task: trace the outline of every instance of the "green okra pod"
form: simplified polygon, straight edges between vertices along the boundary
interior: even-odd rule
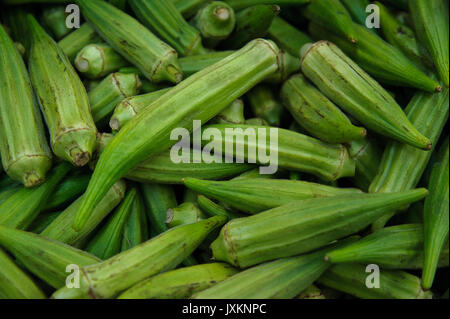
[[[382,18],[381,29],[385,39],[392,45],[396,47],[404,53],[405,55],[419,66],[433,67],[433,61],[426,50],[417,40],[414,30],[401,23],[395,17],[385,6],[378,2],[375,3],[380,9],[380,15]]]
[[[87,93],[80,79],[68,59],[62,51],[32,16],[27,15],[33,41],[29,59],[29,67],[31,79],[34,88],[50,132],[52,151],[59,157],[72,163],[77,166],[83,166],[89,162],[95,147],[97,131],[90,112]]]
[[[411,87],[430,92],[440,91],[442,89],[439,83],[430,77],[416,66],[402,51],[387,42],[364,26],[354,23],[354,28],[359,36],[359,41],[357,46],[350,44],[344,39],[334,33],[312,22],[309,26],[309,30],[312,37],[318,40],[327,40],[333,42],[364,70],[380,82],[395,86],[400,86]],[[389,60],[389,64],[384,62]]]
[[[299,56],[301,48],[306,44],[312,42],[311,38],[306,34],[296,28],[280,17],[276,16],[273,20],[271,25],[268,31],[268,37],[278,44],[281,48],[285,50],[290,54],[296,57]]]
[[[197,200],[197,202],[201,210],[211,217],[213,216],[220,215],[227,217],[229,221],[230,220],[235,218],[244,217],[241,215],[228,210],[222,206],[218,204],[217,204],[206,197],[202,195],[198,195]]]
[[[424,252],[423,248],[424,242],[424,232],[422,224],[406,224],[402,225],[389,227],[378,230],[355,243],[329,252],[326,256],[326,260],[332,263],[346,263],[375,264],[384,269],[422,269],[424,264]],[[449,262],[448,257],[448,245],[447,252],[439,260],[439,266],[448,266]]]
[[[284,112],[285,111],[281,103],[277,100],[273,91],[269,86],[265,85],[258,85],[247,94],[247,98],[248,100],[254,115],[267,121],[270,126],[280,126],[283,118]]]
[[[214,258],[219,261],[225,261],[239,268],[246,268],[264,261],[268,261],[283,257],[288,257],[315,250],[333,241],[362,230],[391,209],[423,199],[429,192],[425,189],[417,189],[412,191],[384,194],[353,194],[324,198],[311,199],[294,202],[248,217],[234,219],[228,222],[222,229],[219,236],[211,245]]]
[[[211,263],[178,269],[163,273],[152,277],[132,287],[121,294],[117,299],[187,299],[193,294],[209,288],[236,274],[237,270],[224,263]]]
[[[122,10],[125,10],[127,2],[127,0],[109,0],[109,4],[110,3],[116,7]]]
[[[424,172],[431,156],[431,152],[427,151],[423,151],[401,143],[395,142],[391,142],[385,149],[382,156],[378,171],[369,188],[369,192],[373,193],[378,192],[382,193],[395,192],[415,188]],[[445,88],[440,94],[432,94],[421,92],[416,93],[406,108],[405,111],[409,119],[418,130],[423,134],[429,137],[433,145],[437,142],[446,123],[449,115],[449,89]],[[374,223],[373,229],[381,229],[394,214],[393,212],[384,216]]]
[[[179,59],[179,63],[182,70],[186,77],[188,77],[198,72],[203,69],[216,63],[235,52],[235,51],[228,50],[226,51],[222,51],[206,53],[204,54],[185,57]]]
[[[141,195],[139,190],[132,205],[130,214],[124,226],[121,250],[124,251],[136,246],[148,240],[148,225],[146,213],[144,203]]]
[[[201,54],[206,51],[202,44],[202,39],[199,31],[191,25],[189,25],[171,1],[161,0],[130,0],[129,4],[139,20],[159,37],[173,47],[181,56]]]
[[[101,259],[105,260],[117,254],[121,251],[121,247],[124,229],[124,226],[131,212],[134,201],[137,195],[137,189],[134,187],[128,190],[123,200],[112,215],[108,219],[106,222],[96,233],[86,246],[85,250]]]
[[[248,42],[254,39],[265,37],[274,18],[279,14],[280,8],[276,5],[257,5],[250,7],[236,13],[236,26],[234,31],[228,38],[221,42],[221,47],[229,49],[238,49],[244,46]]]
[[[140,69],[143,74],[152,82],[159,82],[166,81],[177,83],[181,81],[183,76],[177,62],[177,54],[175,50],[160,40],[136,20],[124,12],[104,1],[96,0],[79,0],[77,2],[81,9],[82,14],[106,42],[127,60]]]
[[[46,203],[55,191],[60,182],[71,169],[70,165],[67,163],[60,164],[51,171],[46,181],[39,186],[31,189],[23,188],[16,192],[0,205],[0,224],[8,227],[22,229],[26,229],[33,221],[44,207]]]
[[[4,25],[7,31],[9,30],[11,38],[16,41],[23,45],[25,50],[25,57],[28,57],[29,51],[31,46],[31,42],[29,34],[28,25],[26,15],[34,11],[29,7],[23,6],[17,6],[15,7],[8,7],[8,10],[2,10],[2,14]]]
[[[346,8],[348,12],[354,21],[362,25],[366,25],[366,20],[368,15],[366,11],[367,6],[370,4],[369,0],[341,0],[342,5]],[[374,31],[374,28],[370,30]]]
[[[95,206],[104,195],[110,186],[142,161],[173,146],[177,142],[169,139],[173,130],[180,127],[192,132],[194,125],[194,120],[205,122],[211,119],[236,99],[244,94],[264,78],[278,70],[278,50],[275,44],[266,40],[258,39],[248,43],[245,47],[213,65],[188,78],[147,108],[119,131],[100,157],[85,195],[74,225],[75,229],[80,229],[84,224]]]
[[[420,41],[426,48],[432,57],[434,62],[435,67],[438,73],[440,78],[448,89],[449,85],[449,31],[448,8],[445,4],[446,0],[417,0],[415,1],[409,1],[409,6],[417,36]]]
[[[430,196],[425,200],[424,213],[424,241],[425,255],[424,268],[422,276],[422,286],[426,289],[430,289],[433,283],[440,256],[444,255],[443,250],[446,239],[448,243],[449,226],[448,228],[449,220],[449,140],[448,135],[441,148],[437,157],[437,162],[433,167],[429,184]]]
[[[200,8],[210,1],[211,0],[170,0],[175,6],[180,13],[186,18],[189,18],[195,15]]]
[[[98,43],[93,44],[89,44],[81,49],[78,53],[74,61],[74,64],[78,71],[85,77],[92,79],[99,79],[128,65],[129,63],[112,48],[108,44]]]
[[[263,5],[273,4],[275,3],[279,5],[283,5],[300,6],[307,4],[311,0],[223,0],[227,3],[235,10],[238,11],[252,6],[259,5]]]
[[[333,266],[318,279],[318,283],[326,286],[363,299],[432,299],[432,293],[423,291],[420,285],[420,279],[413,275],[403,271],[395,270],[384,270],[379,271],[379,287],[368,288],[366,284],[371,271],[366,272],[366,266],[352,263],[338,264]]]
[[[54,240],[49,239],[43,236],[27,232],[6,227],[0,225],[0,245],[12,253],[25,267],[29,271],[42,280],[56,289],[58,289],[66,285],[70,272],[67,267],[71,265],[80,269],[85,266],[99,263],[100,259],[88,253]],[[72,273],[75,269],[71,268]]]
[[[52,156],[46,139],[40,111],[35,100],[27,70],[22,58],[4,28],[0,25],[0,110],[0,148],[1,160],[4,171],[14,180],[19,181],[28,188],[41,184],[45,179],[47,171],[50,169]]]
[[[187,187],[210,198],[215,199],[241,211],[247,213],[254,214],[292,202],[311,198],[341,196],[351,194],[360,193],[360,190],[349,188],[339,188],[308,182],[290,180],[254,178],[236,179],[228,181],[211,181],[201,180],[194,178],[185,178],[184,183]]]
[[[91,90],[88,94],[92,116],[95,123],[103,122],[103,120],[108,120],[108,116],[113,112],[118,103],[129,97],[137,95],[139,93],[142,84],[139,78],[136,74],[132,74],[112,73],[100,82],[96,87]]]
[[[52,297],[56,299],[64,298],[109,298],[114,297],[145,279],[163,272],[173,269],[187,257],[197,248],[210,232],[219,227],[225,222],[226,218],[221,216],[216,216],[209,219],[201,221],[197,223],[176,227],[148,241],[121,253],[105,261],[95,265],[84,267],[80,280],[80,288],[76,289],[62,288],[54,293]]]
[[[56,6],[50,6],[45,8],[42,13],[42,24],[49,30],[56,40],[59,40],[68,34],[73,30],[66,26],[66,15],[65,6],[58,5]]]
[[[46,213],[41,213],[26,230],[33,233],[38,234],[40,233],[46,228],[58,217],[61,212],[57,211],[58,212]]]
[[[235,12],[229,5],[221,1],[212,1],[200,9],[197,13],[192,22],[195,27],[199,30],[206,45],[213,48],[218,42],[227,38],[233,32],[236,23]]]
[[[432,145],[430,139],[422,135],[411,123],[393,97],[355,63],[349,58],[335,45],[326,41],[319,41],[308,48],[302,59],[302,71],[327,97],[360,122],[367,128],[401,142],[423,149],[431,149]]]
[[[204,220],[206,217],[203,212],[199,209],[197,205],[191,202],[185,202],[178,206],[173,208],[169,208],[166,213],[166,224],[168,228],[172,228],[177,226],[195,223],[199,221]]]
[[[231,103],[231,105],[218,114],[215,118],[211,120],[211,122],[220,124],[224,124],[228,123],[233,124],[242,124],[245,122],[244,111],[244,104],[242,100],[238,99]]]
[[[302,12],[309,20],[319,25],[332,31],[346,39],[350,44],[358,42],[360,38],[359,34],[357,33],[351,16],[344,5],[338,0],[311,0]]]
[[[342,143],[357,139],[360,139],[366,135],[366,129],[354,126],[345,114],[334,104],[317,89],[301,74],[296,74],[284,83],[280,93],[283,103],[297,122],[301,126],[313,136],[329,143]]]
[[[269,126],[269,123],[265,120],[261,118],[249,118],[251,119],[247,119],[245,122],[246,125],[261,126]]]
[[[58,42],[58,45],[67,56],[71,62],[74,62],[77,54],[86,46],[90,44],[103,42],[101,38],[94,29],[87,23],[83,23],[80,27],[69,34],[63,38]]]
[[[0,299],[45,299],[46,297],[39,287],[32,281],[26,273],[22,270],[11,260],[9,256],[0,249],[0,262],[1,266],[0,271]]]
[[[75,215],[80,205],[82,196],[74,202],[62,212],[58,216],[58,217],[41,232],[41,235],[51,239],[77,247],[81,247],[87,238],[92,232],[101,222],[121,201],[124,196],[126,186],[124,181],[117,181],[110,189],[105,196],[94,209],[86,225],[79,231],[75,231],[72,226]]]
[[[293,298],[308,287],[324,273],[331,266],[324,261],[325,253],[333,248],[328,247],[317,252],[306,255],[284,258],[261,264],[238,273],[206,290],[195,294],[193,299],[288,299]],[[354,238],[342,241],[346,243],[354,241]]]
[[[264,166],[264,158],[260,155],[260,150],[270,151],[269,168],[266,168],[268,173],[275,173],[278,168],[283,168],[310,173],[323,179],[332,181],[342,177],[353,176],[355,171],[355,163],[349,156],[345,147],[340,144],[328,144],[311,137],[284,129],[259,126],[224,124],[214,124],[202,128],[203,135],[202,144],[206,147],[214,148],[214,153],[218,151],[226,156],[226,160],[233,159],[238,163],[257,163]],[[214,135],[208,135],[208,132],[214,132]],[[272,136],[269,142],[269,134]],[[275,144],[275,135],[277,140]]]
[[[90,175],[73,175],[75,176],[70,176],[61,182],[50,198],[46,202],[43,210],[47,211],[58,208],[74,200],[84,192],[90,179]]]
[[[8,189],[2,190],[0,193],[0,205],[13,195],[22,188],[19,187],[21,186],[14,186]]]

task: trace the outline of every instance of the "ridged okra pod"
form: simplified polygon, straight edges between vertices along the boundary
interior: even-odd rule
[[[34,188],[23,188],[16,192],[0,205],[0,224],[8,227],[22,229],[26,229],[33,221],[44,207],[49,198],[51,197],[60,182],[70,170],[70,164],[66,163],[62,163],[53,169],[44,183]]]
[[[33,282],[31,278],[13,262],[9,256],[0,249],[0,262],[1,266],[0,271],[0,299],[45,299],[46,297],[39,287]]]
[[[99,79],[130,64],[112,48],[108,44],[100,43],[96,43],[94,44],[89,44],[79,51],[74,61],[74,64],[78,71],[85,77],[91,79]]]
[[[228,210],[222,206],[218,204],[217,204],[208,198],[202,195],[198,195],[197,199],[197,203],[200,209],[205,213],[211,217],[213,216],[220,215],[227,217],[229,221],[230,220],[235,218],[244,217],[240,214],[238,214]]]
[[[182,80],[183,76],[177,62],[177,54],[175,50],[160,40],[145,27],[132,17],[104,1],[96,0],[79,0],[77,2],[81,9],[82,14],[91,25],[103,39],[111,45],[117,52],[134,65],[138,67],[145,76],[152,82],[161,82],[166,81],[177,83]]]
[[[377,174],[373,180],[369,188],[369,192],[378,192],[382,193],[402,191],[416,187],[422,176],[430,159],[432,153],[428,151],[423,151],[401,143],[395,142],[391,142],[384,150]],[[408,105],[405,110],[409,119],[421,133],[429,137],[433,145],[437,142],[446,123],[449,115],[449,89],[445,89],[440,93],[436,94],[432,94],[421,92],[416,93]],[[373,229],[381,229],[386,223],[395,213],[391,213],[381,218],[373,225]]]
[[[59,211],[55,211],[57,212],[45,213],[41,213],[26,230],[27,231],[37,234],[41,233],[41,232],[57,218],[61,212]]]
[[[222,111],[214,118],[209,122],[213,123],[224,124],[228,123],[233,124],[242,124],[245,122],[244,111],[244,104],[242,100],[238,99],[233,102],[227,108]]]
[[[366,135],[366,129],[354,126],[345,114],[333,103],[317,89],[301,74],[298,74],[293,76],[283,84],[281,91],[281,96],[283,103],[300,126],[304,128],[313,136],[325,142],[332,143],[342,143],[357,139],[360,139]]]
[[[368,191],[370,185],[377,174],[383,153],[382,149],[373,138],[368,138],[367,138],[350,141],[347,145],[348,150],[351,158],[355,160],[356,166],[355,176],[351,179],[357,187],[364,191]]]
[[[129,97],[137,95],[139,93],[142,84],[139,78],[136,74],[132,74],[112,73],[104,79],[94,88],[88,94],[92,116],[95,123],[103,122],[105,119],[108,124],[108,117],[114,110],[118,103]]]
[[[18,191],[20,190],[20,186],[13,186],[12,188],[6,189],[1,191],[0,194],[0,205],[4,202],[14,194]]]
[[[137,194],[137,188],[130,188],[125,196],[123,200],[114,212],[108,219],[104,225],[98,230],[86,246],[85,250],[101,259],[105,260],[117,254],[121,251],[121,248],[124,226],[131,212],[132,206]]]
[[[381,229],[363,238],[357,242],[348,246],[331,251],[326,255],[326,259],[332,263],[346,263],[353,262],[367,265],[370,264],[375,264],[384,269],[422,269],[424,264],[424,252],[423,248],[424,242],[424,232],[422,224],[403,224],[405,225],[394,226]],[[439,260],[439,266],[448,266],[449,262],[448,245],[447,250]]]
[[[213,65],[188,78],[147,108],[120,130],[112,141],[105,149],[100,157],[81,205],[74,227],[78,229],[82,227],[94,207],[106,192],[107,188],[148,157],[166,150],[177,142],[170,140],[172,130],[176,128],[183,128],[192,131],[195,120],[206,122],[215,116],[232,102],[244,94],[255,85],[272,73],[278,71],[278,48],[270,41],[259,39],[248,43],[245,47]],[[199,96],[196,92],[203,92]]]
[[[283,105],[277,100],[274,93],[270,87],[266,85],[258,85],[247,94],[247,98],[248,100],[254,115],[267,121],[269,125],[274,126],[280,126],[285,112]]]
[[[359,231],[363,229],[391,209],[423,199],[428,193],[425,188],[397,193],[383,194],[352,194],[326,198],[318,198],[294,202],[248,217],[234,219],[228,222],[222,229],[219,236],[211,245],[214,258],[220,261],[225,261],[239,268],[245,268],[262,262],[309,252],[326,245],[334,240],[339,239]]]
[[[404,53],[405,55],[419,66],[433,67],[433,62],[429,54],[423,46],[417,41],[415,31],[398,21],[394,15],[382,4],[376,1],[376,5],[380,8],[380,15],[383,17],[383,21],[380,25],[385,39],[392,45],[396,47]]]
[[[51,166],[51,152],[46,140],[41,114],[34,97],[29,77],[23,60],[4,28],[0,25],[0,71],[0,148],[1,160],[4,171],[13,179],[19,181],[27,187],[31,187],[41,184],[45,179],[46,174]]]
[[[411,87],[430,92],[441,91],[441,85],[422,71],[401,51],[372,32],[364,26],[354,23],[354,28],[357,32],[360,39],[357,46],[351,44],[347,41],[334,33],[312,22],[309,27],[309,31],[312,37],[318,40],[327,40],[333,42],[364,70],[380,82],[395,86],[400,86]],[[389,64],[384,62],[389,60]]]
[[[220,153],[224,154],[227,160],[235,158],[236,163],[257,163],[261,165],[267,164],[271,167],[267,169],[269,173],[278,168],[283,168],[297,171],[310,173],[325,180],[333,181],[343,177],[353,176],[355,171],[355,163],[349,156],[345,147],[340,144],[328,144],[311,137],[284,129],[259,126],[224,124],[216,124],[203,127],[202,133],[206,132],[202,142],[205,147],[211,147],[216,153],[220,148]],[[260,153],[262,149],[270,152],[270,160],[265,159]],[[208,136],[209,132],[215,132],[213,136]],[[277,144],[274,140],[277,135]]]
[[[307,4],[310,0],[275,0],[277,1],[271,0],[223,0],[227,3],[235,10],[238,11],[249,7],[252,6],[264,4],[272,4],[275,2],[279,5],[284,5],[299,6]]]
[[[55,6],[51,6],[44,8],[41,19],[42,23],[45,28],[49,30],[56,40],[58,40],[62,38],[73,30],[66,26],[66,17],[65,6],[57,5]]]
[[[236,26],[234,31],[228,38],[221,42],[221,47],[229,49],[238,49],[244,46],[248,42],[254,39],[265,37],[273,20],[279,13],[280,7],[276,5],[257,5],[250,7],[236,13]]]
[[[51,145],[54,153],[59,157],[72,163],[77,166],[83,166],[89,162],[95,147],[97,131],[90,112],[88,97],[85,89],[80,79],[66,56],[58,46],[30,14],[26,17],[31,31],[32,45],[29,60],[29,67],[31,80],[50,132]]]
[[[117,299],[185,299],[190,298],[193,294],[209,288],[222,281],[236,274],[237,270],[224,263],[211,263],[178,269],[163,273],[152,277],[132,287],[121,294]]]
[[[90,177],[89,175],[75,175],[73,176],[69,176],[61,182],[52,194],[52,195],[46,202],[43,210],[47,211],[61,207],[75,199],[82,194],[85,190],[88,184]]]
[[[211,231],[222,225],[226,219],[220,215],[194,224],[185,225],[174,228],[148,241],[121,253],[99,264],[83,268],[83,273],[80,278],[80,289],[69,289],[65,287],[55,292],[52,297],[56,299],[64,298],[89,298],[93,299],[114,297],[145,279],[163,272],[173,269],[178,265],[195,250]]]
[[[171,208],[178,206],[176,196],[172,186],[157,184],[141,184],[141,190],[148,218],[150,222],[151,235],[158,235],[168,230],[166,223],[165,224],[167,210]]]
[[[367,15],[366,10],[367,6],[370,4],[369,0],[341,0],[342,5],[345,7],[353,20],[354,21],[362,25],[366,24]],[[370,29],[373,30],[375,29]]]
[[[182,56],[201,54],[206,51],[202,44],[202,39],[199,31],[194,27],[187,23],[187,22],[176,8],[171,1],[163,0],[130,0],[129,4],[139,20],[159,37],[170,45]]]
[[[11,39],[12,39],[18,43],[22,44],[25,50],[25,57],[28,56],[31,44],[26,19],[27,14],[32,13],[31,7],[19,6],[13,7],[8,7],[8,10],[2,10],[2,16],[4,25],[6,31],[10,32]]]
[[[94,209],[86,225],[80,231],[75,231],[72,227],[73,221],[84,195],[79,198],[68,207],[64,211],[60,213],[56,219],[41,232],[41,235],[76,247],[81,247],[87,238],[92,232],[104,219],[121,201],[124,196],[126,187],[125,182],[119,181],[111,187],[103,198]]]
[[[216,63],[235,52],[231,50],[227,50],[225,51],[220,51],[207,53],[199,55],[196,55],[185,57],[180,58],[179,61],[180,66],[186,78],[202,70],[207,67],[212,65]]]
[[[168,209],[166,213],[166,224],[168,228],[171,228],[182,225],[191,224],[202,220],[206,218],[203,212],[199,209],[197,205],[191,202],[185,202],[180,205],[176,207]]]
[[[198,11],[192,22],[194,25],[200,32],[207,46],[214,47],[218,42],[227,38],[233,32],[236,23],[235,12],[229,5],[221,1],[212,1],[211,3],[207,4]]]
[[[350,14],[342,3],[338,0],[311,0],[302,12],[309,20],[326,28],[345,38],[351,45],[359,41],[360,37],[356,30]]]
[[[121,250],[124,251],[136,246],[148,240],[149,235],[147,218],[144,203],[141,195],[139,190],[133,202],[130,213],[126,222],[124,226]]]
[[[421,287],[419,278],[406,272],[397,270],[381,270],[379,273],[379,288],[368,288],[366,284],[368,277],[370,273],[366,272],[366,265],[362,265],[350,263],[346,263],[333,266],[318,279],[318,283],[326,286],[346,293],[362,299],[432,299],[432,293],[423,291]]]
[[[251,178],[230,180],[231,181],[209,181],[192,178],[186,178],[183,183],[189,188],[197,192],[206,196],[217,200],[246,213],[255,214],[273,208],[281,206],[294,201],[320,197],[329,197],[360,193],[360,190],[349,188],[338,188],[315,183],[291,180]]]
[[[77,54],[86,46],[90,44],[103,42],[101,38],[94,29],[87,23],[83,23],[80,27],[69,34],[63,38],[58,42],[58,45],[67,56],[71,62],[73,62]]]
[[[36,276],[54,288],[58,289],[66,285],[66,280],[70,273],[66,272],[68,265],[75,265],[80,268],[100,262],[100,259],[90,254],[54,240],[35,234],[2,226],[0,224],[0,245],[13,254],[24,266],[28,270]]]
[[[301,48],[306,44],[312,42],[311,38],[306,34],[296,28],[280,17],[276,16],[273,20],[271,25],[268,31],[268,37],[278,44],[282,48],[295,57],[299,56]]]
[[[448,88],[449,86],[449,36],[448,3],[446,9],[445,0],[418,0],[416,1],[409,1],[409,7],[412,17],[417,35],[420,41],[426,48],[432,57],[434,62],[435,67],[438,73],[440,78]]]
[[[423,149],[431,149],[432,145],[430,140],[419,132],[411,123],[393,97],[335,45],[326,41],[319,41],[308,48],[302,59],[302,71],[327,97],[360,122],[367,128],[401,142]]]
[[[175,6],[180,13],[186,18],[190,18],[196,14],[198,10],[208,2],[211,0],[170,0]]]
[[[448,243],[449,226],[448,228],[449,220],[449,140],[448,135],[441,148],[437,157],[437,162],[433,167],[429,184],[430,196],[425,200],[424,213],[424,237],[425,257],[424,268],[422,276],[422,286],[426,289],[430,289],[433,283],[437,266],[439,261],[439,257],[443,255],[443,249],[446,239]]]
[[[206,290],[195,294],[193,299],[286,299],[293,298],[308,287],[324,273],[330,266],[324,260],[325,253],[333,248],[327,247],[328,248],[310,254],[286,258],[282,258],[274,261],[264,263],[238,273]],[[353,239],[347,239],[343,243],[355,241]]]

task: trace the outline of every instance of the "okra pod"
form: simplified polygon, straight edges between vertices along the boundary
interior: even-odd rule
[[[384,150],[377,174],[373,180],[369,188],[369,192],[378,192],[382,193],[402,191],[416,187],[422,176],[431,157],[431,152],[417,149],[401,143],[391,142]],[[433,145],[437,142],[446,123],[449,115],[449,89],[445,88],[440,94],[432,94],[421,92],[416,93],[408,105],[405,110],[409,119],[418,130],[423,134],[429,137]],[[395,213],[383,215],[373,226],[373,230],[382,228],[386,223]]]
[[[103,260],[105,260],[119,253],[121,249],[122,239],[124,230],[124,226],[131,212],[134,201],[137,195],[137,188],[130,188],[121,203],[112,215],[108,219],[106,223],[96,233],[86,246],[85,250]]]
[[[70,165],[66,163],[62,163],[53,169],[45,182],[39,186],[31,189],[23,188],[15,193],[0,205],[0,224],[12,228],[25,229],[29,226],[44,207],[49,198],[51,197],[60,182],[71,169]]]
[[[0,205],[13,195],[18,191],[20,190],[20,187],[18,186],[14,186],[8,189],[4,190],[3,189],[0,193]]]
[[[145,279],[163,272],[173,269],[192,253],[211,231],[222,225],[226,219],[221,216],[216,216],[209,219],[193,224],[185,225],[173,228],[163,234],[135,247],[121,253],[105,261],[95,265],[84,267],[80,279],[80,288],[76,289],[62,288],[54,293],[52,297],[56,299],[75,298],[111,298],[126,290]]]
[[[58,217],[61,212],[57,211],[58,212],[46,213],[41,213],[26,230],[33,233],[38,234],[40,233],[47,227]]]
[[[284,112],[285,111],[282,104],[275,98],[275,95],[271,88],[266,85],[258,85],[247,94],[248,100],[254,115],[267,121],[270,126],[280,126],[283,118]]]
[[[375,264],[384,269],[422,269],[424,265],[424,253],[423,249],[424,241],[424,232],[422,224],[403,224],[405,225],[394,226],[381,229],[363,238],[359,241],[353,244],[329,252],[326,256],[326,260],[332,263],[347,263],[351,262],[363,264]],[[448,257],[448,245],[447,248],[447,253],[442,256],[439,261],[439,266],[448,266],[449,262]]]
[[[272,157],[276,153],[278,158],[276,162],[277,167],[310,173],[325,180],[333,181],[342,177],[353,176],[355,171],[355,163],[349,156],[345,146],[338,144],[334,145],[325,143],[311,137],[280,128],[272,128],[261,126],[238,125],[228,124],[216,124],[203,127],[202,132],[221,132],[212,136],[204,135],[202,143],[206,148],[213,144],[214,152],[219,148],[226,158],[226,160],[235,158],[236,163],[257,163],[261,165],[268,164],[263,162],[263,158],[258,155],[262,148],[269,150]],[[276,132],[278,144],[271,139],[269,142],[269,135],[275,135]],[[272,162],[271,170],[275,169]]]
[[[62,38],[68,34],[73,30],[69,29],[66,25],[66,17],[65,6],[57,6],[50,6],[45,8],[42,13],[42,22],[45,27],[49,30],[56,40],[58,40]]]
[[[183,76],[177,62],[177,54],[175,50],[160,40],[136,20],[124,12],[104,1],[96,0],[78,0],[77,2],[81,9],[83,15],[106,42],[127,60],[139,68],[144,75],[152,82],[159,82],[166,81],[177,83],[181,81]]]
[[[307,4],[311,0],[223,0],[227,3],[235,10],[238,11],[252,6],[265,4],[265,5],[269,4],[273,4],[275,3],[279,5],[301,6]]]
[[[46,297],[39,287],[30,279],[28,275],[17,266],[14,263],[7,254],[5,254],[0,248],[0,262],[1,266],[0,271],[0,299],[45,299]]]
[[[94,44],[89,44],[81,49],[78,53],[75,59],[74,64],[78,71],[85,77],[92,79],[99,79],[128,65],[129,63],[112,48],[107,44],[98,43]]]
[[[87,93],[80,79],[66,56],[58,46],[31,15],[27,15],[27,20],[31,31],[32,45],[29,60],[29,66],[31,81],[35,90],[48,127],[50,132],[51,144],[54,154],[61,158],[70,162],[77,166],[83,166],[89,162],[96,142],[96,128],[90,112]]]
[[[61,183],[53,193],[51,197],[47,200],[43,209],[45,211],[47,211],[58,208],[74,200],[84,192],[90,179],[90,175],[73,175],[75,176],[70,176],[65,179]]]
[[[254,178],[236,179],[228,181],[211,181],[201,180],[194,178],[185,178],[184,183],[187,187],[199,193],[224,203],[243,212],[253,214],[284,205],[291,202],[313,198],[322,197],[345,196],[343,195],[360,193],[360,190],[349,188],[338,188],[315,183],[291,180]]]
[[[184,128],[191,132],[194,125],[193,119],[205,122],[211,119],[237,98],[244,94],[255,85],[272,73],[278,71],[278,50],[275,44],[266,40],[260,39],[248,43],[245,47],[224,59],[188,78],[147,108],[120,130],[101,155],[82,202],[74,227],[79,230],[86,221],[93,208],[105,194],[107,188],[146,158],[166,150],[177,142],[170,140],[172,130],[176,128]]]
[[[185,202],[178,206],[173,208],[169,208],[166,213],[166,224],[169,229],[177,226],[190,224],[198,222],[205,219],[206,217],[203,212],[199,209],[197,205],[191,202]]]
[[[269,126],[269,123],[265,120],[261,118],[249,118],[251,119],[247,119],[245,122],[246,125],[259,126]]]
[[[44,128],[40,111],[36,103],[27,71],[23,60],[12,41],[7,34],[4,28],[0,24],[0,70],[0,119],[0,152],[3,169],[12,179],[19,181],[28,188],[41,184],[45,179],[47,171],[50,169],[52,156],[44,134]]]
[[[413,275],[403,271],[395,270],[385,270],[379,271],[379,287],[375,288],[368,288],[366,283],[371,272],[366,272],[366,266],[357,264],[346,263],[344,264],[338,264],[333,266],[318,279],[318,283],[363,299],[432,299],[432,293],[423,291],[420,285],[420,279]]]
[[[241,215],[227,210],[227,209],[220,205],[215,203],[206,197],[202,195],[198,195],[197,200],[197,202],[201,210],[211,217],[213,216],[220,215],[227,217],[229,221],[230,220],[235,218],[244,217]]]
[[[193,296],[194,299],[288,299],[293,298],[308,287],[324,273],[331,266],[324,261],[324,254],[332,248],[327,247],[328,248],[306,255],[286,258],[282,258],[274,261],[264,263],[238,273],[206,290],[198,293]],[[343,242],[354,241],[354,238]]]
[[[444,3],[446,0],[417,0],[415,1],[409,1],[409,7],[412,17],[417,36],[420,41],[426,48],[432,57],[437,71],[442,82],[443,81],[447,88],[449,87],[449,27],[448,12]]]
[[[319,41],[308,48],[302,59],[302,71],[327,97],[360,122],[367,128],[401,142],[423,149],[431,149],[432,145],[430,140],[419,132],[411,123],[393,97],[355,63],[349,58],[335,45],[326,41]]]
[[[195,15],[200,8],[210,1],[211,0],[170,0],[175,6],[180,13],[186,18],[189,18]]]
[[[152,277],[132,287],[121,294],[117,299],[187,299],[193,294],[209,288],[237,273],[237,270],[224,263],[211,263],[178,269],[163,273]]]
[[[186,21],[171,1],[163,0],[130,0],[129,4],[139,20],[147,27],[159,37],[170,45],[182,56],[201,54],[206,51],[202,44],[202,39],[199,31],[188,23]]]
[[[325,142],[332,143],[342,143],[357,139],[360,139],[366,135],[366,129],[354,126],[345,114],[334,104],[318,90],[301,74],[296,74],[283,84],[281,91],[281,96],[283,103],[300,126],[304,127],[311,135]]]
[[[221,42],[221,47],[229,49],[238,49],[244,46],[248,42],[254,39],[265,37],[274,18],[279,14],[280,8],[276,5],[255,5],[236,13],[236,26],[234,31],[228,38]]]
[[[79,198],[67,208],[47,227],[41,232],[41,235],[75,247],[81,247],[87,238],[92,232],[101,222],[121,201],[124,196],[126,186],[123,181],[119,181],[112,186],[105,196],[94,209],[86,225],[79,231],[75,231],[72,227],[73,221],[82,199],[84,195]]]
[[[362,25],[366,25],[367,14],[366,11],[367,6],[370,4],[369,0],[341,0],[342,5],[346,8],[348,12],[354,21]],[[384,24],[384,19],[383,22]],[[375,29],[370,29],[373,30]]]
[[[242,100],[238,99],[231,103],[231,105],[218,114],[218,115],[210,121],[213,123],[224,124],[228,123],[233,124],[242,124],[245,122],[244,111],[244,104]]]
[[[80,269],[85,266],[99,263],[100,259],[88,253],[51,239],[32,233],[14,229],[0,225],[0,245],[12,253],[25,267],[29,271],[42,280],[56,289],[58,289],[66,285],[66,280],[70,274],[67,271],[69,264]]]
[[[424,239],[425,255],[424,268],[422,276],[422,286],[426,289],[430,289],[434,280],[436,269],[438,265],[439,257],[443,255],[443,249],[446,239],[448,243],[449,226],[448,228],[449,220],[449,140],[448,135],[441,148],[437,157],[437,162],[433,167],[429,184],[430,196],[425,200],[424,213]]]
[[[278,44],[282,48],[295,57],[299,56],[301,48],[306,44],[312,42],[311,38],[306,34],[296,28],[280,17],[276,16],[273,20],[271,25],[268,31],[268,37]]]
[[[148,240],[148,223],[143,200],[139,190],[132,205],[130,214],[124,226],[121,250],[124,251],[136,246]]]
[[[441,91],[441,85],[422,71],[398,49],[382,39],[382,38],[371,32],[364,26],[354,23],[355,29],[359,35],[360,41],[356,47],[350,44],[335,34],[315,24],[310,24],[309,31],[315,39],[331,41],[337,45],[364,70],[371,75],[377,80],[383,83],[396,86],[412,87],[429,92]],[[382,61],[390,61],[390,63],[385,63]]]
[[[137,95],[139,93],[142,84],[139,78],[136,74],[132,74],[112,73],[104,79],[93,89],[88,94],[89,101],[90,103],[92,116],[95,123],[103,122],[103,120],[109,120],[108,117],[114,110],[118,103],[129,97]]]
[[[227,38],[233,32],[236,23],[235,12],[229,5],[221,1],[214,1],[208,4],[207,4],[199,10],[193,20],[193,24],[200,32],[207,46],[214,47],[218,42]]]
[[[94,29],[87,23],[83,23],[80,27],[69,34],[63,38],[58,42],[58,45],[67,56],[72,63],[79,52],[86,46],[90,44],[103,42],[101,38]]]

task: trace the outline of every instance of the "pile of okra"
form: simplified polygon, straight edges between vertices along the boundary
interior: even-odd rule
[[[95,299],[106,298],[135,299],[411,299],[448,298],[449,235],[449,140],[446,128],[449,111],[449,0],[123,0],[1,0],[0,37],[0,299]]]

